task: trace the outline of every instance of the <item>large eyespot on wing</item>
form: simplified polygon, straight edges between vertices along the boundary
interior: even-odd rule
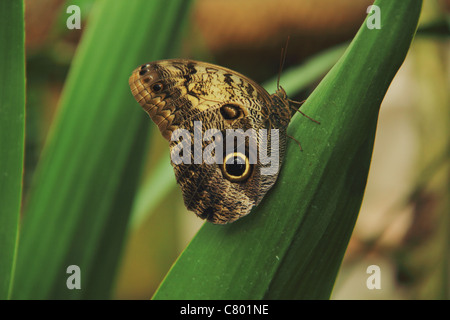
[[[247,192],[244,191],[244,185],[237,186],[230,181],[223,178],[220,168],[216,165],[210,165],[206,164],[198,165],[189,165],[182,164],[174,166],[176,178],[182,190],[184,202],[188,210],[192,211],[199,217],[215,224],[224,224],[233,222],[250,213],[251,209],[255,206],[257,199],[253,197],[249,197]]]
[[[249,159],[246,155],[239,152],[233,152],[226,155],[220,167],[225,178],[232,182],[241,182],[247,180],[251,175],[255,164],[250,164]]]
[[[223,167],[216,162],[206,163],[204,157],[201,163],[194,163],[196,157],[194,148],[191,144],[191,149],[187,149],[179,150],[179,143],[173,140],[170,144],[171,151],[174,150],[178,154],[187,152],[189,155],[189,161],[176,161],[178,164],[172,161],[172,165],[174,169],[177,182],[181,188],[185,204],[188,210],[192,211],[201,218],[216,224],[223,224],[232,222],[249,213],[256,202],[259,192],[247,190],[249,185],[254,190],[257,183],[249,181],[250,177],[253,173],[253,169],[246,159],[244,154],[230,154],[226,159],[231,159],[225,166],[229,179],[224,178]],[[210,143],[204,141],[202,145],[202,153]],[[230,161],[238,158],[239,163],[235,164]],[[240,166],[244,161],[244,171]],[[223,150],[217,150],[222,156]],[[195,138],[192,134],[191,139]]]
[[[250,163],[250,150],[247,146],[242,153],[238,147],[229,151],[222,149],[215,150],[214,158],[219,159],[215,156],[219,151],[222,158],[217,162],[205,163],[205,153],[202,162],[195,164],[195,149],[193,145],[181,150],[179,142],[171,141],[170,146],[171,150],[182,157],[186,152],[189,156],[189,161],[172,161],[177,181],[181,188],[185,204],[187,208],[201,218],[216,224],[224,224],[233,222],[249,213],[254,206],[258,204],[265,192],[265,177],[261,178],[259,169],[256,164]],[[209,142],[203,141],[201,151],[204,152],[210,146]],[[217,140],[223,142],[224,130]],[[187,140],[193,141],[194,134]]]

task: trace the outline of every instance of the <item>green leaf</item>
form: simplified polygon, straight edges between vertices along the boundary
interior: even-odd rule
[[[148,217],[151,212],[160,204],[167,195],[176,185],[172,166],[170,164],[170,157],[167,155],[160,160],[151,174],[140,189],[136,197],[131,218],[131,227],[135,229],[140,226],[144,219]]]
[[[17,281],[14,286],[13,297],[21,299],[59,299],[104,298],[110,297],[118,263],[123,245],[132,202],[141,171],[141,163],[146,150],[149,133],[148,119],[136,103],[129,90],[128,79],[133,69],[140,64],[174,54],[177,49],[172,42],[179,43],[190,2],[180,1],[163,2],[140,0],[130,1],[103,1],[95,2],[84,33],[65,85],[59,111],[39,163],[26,208],[17,263]],[[70,265],[78,265],[81,271],[81,290],[69,290],[65,283],[70,275],[65,272]]]
[[[18,226],[21,204],[24,147],[25,97],[25,64],[24,41],[24,14],[23,1],[0,1],[0,8],[0,113],[0,187],[0,299],[7,299],[10,295],[14,271],[17,244]]]
[[[156,293],[153,299],[326,299],[330,296],[337,273],[360,208],[369,169],[376,129],[379,107],[392,80],[404,60],[415,33],[422,4],[422,0],[389,1],[379,0],[374,3],[381,8],[381,29],[369,29],[364,23],[341,59],[327,75],[302,107],[302,111],[322,123],[318,125],[299,114],[294,117],[288,133],[301,142],[304,152],[300,151],[298,145],[294,141],[289,142],[285,161],[277,183],[260,205],[248,216],[230,225],[220,226],[209,224],[204,225],[173,266]]]

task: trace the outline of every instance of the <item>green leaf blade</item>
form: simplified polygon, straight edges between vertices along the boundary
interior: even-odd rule
[[[24,38],[24,14],[23,1],[1,1],[0,6],[0,112],[0,170],[0,300],[9,298],[13,281],[18,232],[18,225],[20,213],[22,196],[22,177],[23,173],[25,125],[25,61]]]
[[[14,287],[14,297],[20,299],[97,299],[110,297],[127,228],[132,203],[139,179],[141,167],[149,135],[148,119],[136,103],[128,87],[128,79],[133,69],[145,62],[162,58],[162,55],[172,54],[173,47],[170,41],[182,31],[182,24],[173,24],[174,20],[186,14],[190,2],[175,1],[170,4],[138,0],[130,2],[96,1],[64,87],[60,108],[37,169],[26,210],[17,265],[18,280]],[[78,265],[81,271],[81,290],[69,290],[66,284],[69,275],[66,271],[69,265]]]
[[[293,120],[288,132],[301,142],[304,151],[300,152],[297,144],[289,142],[285,162],[276,184],[263,201],[250,215],[230,225],[220,226],[205,224],[176,262],[155,294],[154,299],[325,299],[329,298],[344,253],[360,208],[370,163],[379,108],[388,87],[405,57],[417,27],[422,1],[416,0],[397,2],[379,0],[374,4],[380,7],[382,15],[382,29],[368,29],[364,24],[344,55],[308,99],[302,111],[322,123],[318,125],[298,115]]]

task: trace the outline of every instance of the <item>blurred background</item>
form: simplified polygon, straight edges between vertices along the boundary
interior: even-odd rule
[[[449,186],[450,68],[450,0],[425,0],[418,31],[404,64],[396,76],[382,104],[371,168],[363,204],[332,295],[332,299],[448,299],[450,295],[450,222]],[[210,61],[240,72],[261,83],[278,75],[281,50],[290,36],[284,69],[306,63],[323,51],[351,40],[366,17],[366,9],[373,1],[333,0],[197,0],[191,9],[191,19],[182,48],[184,57]],[[176,185],[169,161],[167,144],[159,134],[153,134],[140,192],[137,196],[116,288],[115,299],[149,299],[176,258],[204,222],[184,208],[180,190]],[[69,68],[84,30],[89,27],[88,18],[95,0],[64,1],[60,0],[26,0],[27,103],[26,108],[26,165],[24,185],[25,196],[55,113]],[[68,30],[66,26],[66,8],[71,4],[80,5],[83,23],[80,30]],[[371,265],[379,265],[381,272],[381,290],[368,290],[366,268]],[[160,195],[157,202],[147,203],[145,199],[146,187],[159,173],[162,179],[158,189]],[[320,81],[319,76],[308,87],[292,99],[305,100]]]

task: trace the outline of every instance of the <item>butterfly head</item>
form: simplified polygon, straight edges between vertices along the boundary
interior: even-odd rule
[[[287,101],[288,99],[287,93],[286,92],[283,87],[279,86],[276,92],[275,91],[275,95],[279,97],[282,101],[283,100]]]
[[[280,86],[275,93],[271,95],[272,104],[271,113],[269,118],[271,123],[274,124],[274,127],[286,127],[289,123],[292,116],[292,109],[290,105],[289,99],[285,90]]]

